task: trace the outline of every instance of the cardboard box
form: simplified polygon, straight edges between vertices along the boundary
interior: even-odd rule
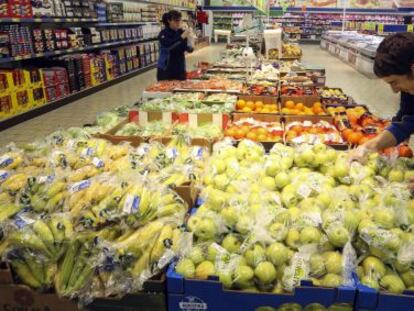
[[[195,187],[194,187],[193,183],[189,182],[179,186],[178,186],[173,189],[177,194],[181,196],[181,197],[187,204],[189,208],[190,209],[195,206],[195,203],[197,199],[199,192],[199,190]]]
[[[295,102],[295,104],[298,103],[303,103],[305,106],[310,107],[315,103],[317,102],[321,102],[321,97],[319,96],[288,96],[282,95],[280,98],[281,108],[284,108],[284,105],[286,101],[290,101],[290,100]]]
[[[0,284],[10,284],[13,282],[12,273],[9,265],[5,262],[0,262]]]
[[[234,112],[233,114],[232,112],[232,117],[233,121],[239,121],[240,119],[251,118],[252,118],[259,121],[268,122],[280,122],[282,121],[282,117],[280,113],[252,113]]]
[[[252,101],[254,102],[261,101],[265,104],[278,104],[278,97],[274,96],[255,96],[242,95],[238,96],[238,98],[239,100]]]
[[[340,310],[353,310],[356,294],[356,288],[342,286],[335,288],[326,288],[314,286],[311,281],[302,281],[300,286],[296,287],[292,293],[281,294],[249,292],[223,289],[223,284],[215,277],[211,277],[207,280],[185,279],[174,271],[174,263],[169,268],[167,272],[168,311],[193,310],[212,310],[217,311],[240,310],[246,311],[263,310],[282,310],[282,305],[284,310],[301,310],[307,306],[313,304],[320,304],[327,308],[336,304],[340,304],[345,307]]]
[[[148,141],[148,137],[134,136],[126,136],[116,135],[116,134],[123,126],[129,122],[127,119],[126,119],[105,133],[99,133],[95,135],[95,137],[107,140],[116,145],[124,142],[128,142],[134,147],[136,147],[140,145],[140,144]]]
[[[65,299],[60,298],[55,294],[43,294],[35,291],[24,285],[19,285],[7,284],[9,285],[0,284],[0,304],[3,310],[37,310],[60,311],[77,311],[79,310],[75,302]]]

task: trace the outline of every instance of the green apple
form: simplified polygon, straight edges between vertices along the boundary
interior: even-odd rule
[[[233,284],[232,273],[233,272],[229,271],[225,270],[227,271],[221,271],[218,273],[219,281],[223,284],[224,288],[229,289],[231,288]]]
[[[195,235],[201,240],[206,241],[213,240],[217,232],[216,227],[212,219],[208,218],[203,218],[205,219],[200,220],[194,232]]]
[[[213,243],[209,245],[207,249],[207,260],[213,262],[217,261],[216,260],[216,258],[219,252],[215,244]]]
[[[274,222],[276,223],[272,223],[268,228],[268,232],[275,241],[282,241],[286,238],[288,230],[285,225],[284,223],[280,223]]]
[[[252,286],[252,282],[254,277],[254,270],[250,267],[246,265],[240,265],[235,269],[234,274],[234,280],[237,285],[242,288],[244,288]]]
[[[285,186],[289,184],[290,180],[290,176],[284,171],[277,173],[274,180],[275,180],[276,187],[279,189],[283,189]]]
[[[377,279],[374,277],[367,275],[366,275],[361,278],[361,282],[362,284],[371,288],[379,290],[380,287]]]
[[[322,254],[327,272],[330,273],[337,274],[341,274],[343,269],[342,264],[342,256],[339,252],[333,251],[329,251]]]
[[[322,143],[318,143],[314,145],[312,149],[313,149],[314,152],[319,153],[324,153],[326,154],[327,149],[328,149],[326,145]]]
[[[228,185],[230,181],[229,180],[225,174],[218,174],[220,175],[216,175],[213,179],[214,185],[217,189],[222,190],[224,191]]]
[[[310,269],[310,273],[313,277],[314,276],[318,277],[326,274],[326,269],[323,256],[319,254],[312,254],[309,260]]]
[[[363,270],[364,268],[365,275],[372,276],[379,279],[385,276],[386,270],[385,266],[381,260],[376,257],[372,256],[368,256],[363,260],[362,264]]]
[[[281,243],[273,243],[267,247],[266,252],[266,258],[276,266],[280,266],[285,263],[287,262],[288,258],[287,250],[286,246]]]
[[[414,170],[408,170],[404,172],[404,179],[405,181],[409,181],[410,179],[414,178]]]
[[[402,262],[397,260],[394,264],[394,268],[400,273],[404,273],[410,271],[411,263],[412,262]]]
[[[265,189],[272,191],[276,190],[276,183],[274,178],[269,176],[266,176],[262,178],[261,182]]]
[[[229,206],[221,210],[220,214],[223,218],[225,223],[228,227],[232,227],[235,226],[238,220],[239,213],[238,213],[234,207]]]
[[[392,293],[396,293],[397,294],[401,293],[405,290],[405,286],[404,283],[398,275],[394,274],[390,274],[383,277],[382,277],[379,283],[381,287]]]
[[[350,239],[350,234],[348,230],[344,227],[340,225],[331,225],[327,230],[327,235],[330,243],[335,246],[338,247],[343,247]]]
[[[204,261],[197,265],[195,272],[195,277],[199,279],[207,279],[209,275],[214,275],[216,274],[215,267],[213,263],[209,261]]]
[[[401,274],[401,277],[406,287],[410,287],[414,286],[414,271],[413,269],[409,269],[409,270]]]
[[[194,215],[189,218],[187,223],[187,227],[190,232],[195,232],[201,220],[201,218],[197,216]]]
[[[334,177],[338,178],[342,178],[348,176],[349,174],[349,165],[344,161],[340,159],[337,159],[334,166]]]
[[[317,153],[315,156],[314,160],[315,166],[320,166],[325,164],[328,163],[328,155],[325,153]]]
[[[252,218],[247,215],[244,215],[240,216],[238,221],[236,225],[236,229],[239,233],[243,234],[247,234],[249,232],[252,225]]]
[[[213,185],[213,175],[210,174],[206,174],[203,179],[204,185],[208,186]]]
[[[344,212],[344,226],[349,232],[353,232],[356,231],[360,222],[360,218],[359,218],[358,214],[353,211],[350,211],[348,210]]]
[[[323,278],[321,284],[325,287],[337,287],[341,285],[343,280],[342,281],[342,277],[336,274],[331,273],[327,273]]]
[[[307,164],[304,160],[300,155],[299,153],[295,153],[294,158],[294,164],[298,167],[305,167]]]
[[[181,261],[180,259],[175,268],[176,272],[184,276],[184,278],[193,278],[195,275],[195,266],[192,260],[185,258],[181,259]]]
[[[293,161],[294,162],[292,157],[283,157],[281,160],[281,169],[286,171],[286,170],[290,169],[293,165]]]
[[[315,243],[319,243],[319,242],[321,238],[321,233],[319,229],[315,227],[307,226],[308,227],[303,228],[300,233],[300,243],[304,245],[307,244]]]
[[[285,241],[288,246],[293,249],[297,249],[299,245],[300,239],[300,234],[298,230],[291,228],[288,231]]]
[[[325,208],[329,207],[329,206],[331,202],[331,195],[329,193],[325,192],[322,192],[318,194],[315,199],[319,202],[322,207]]]
[[[374,212],[373,219],[374,223],[375,223],[386,229],[390,229],[394,227],[395,225],[395,214],[393,210],[389,208],[379,208]]]
[[[391,182],[400,182],[404,181],[404,174],[401,170],[397,169],[391,169],[388,174],[388,180]]]
[[[258,264],[254,271],[256,277],[264,284],[268,284],[272,282],[276,279],[276,270],[272,263],[268,261],[263,261]]]
[[[255,244],[252,248],[248,249],[244,254],[244,258],[246,259],[247,264],[251,266],[251,267],[255,267],[261,262],[265,261],[266,259],[266,252],[263,247],[259,244]]]
[[[211,163],[211,166],[214,174],[216,174],[216,175],[224,173],[224,172],[226,169],[226,165],[224,161],[220,160],[216,160]]]
[[[332,162],[336,160],[337,156],[337,152],[333,149],[329,149],[326,151],[327,157],[327,161]]]
[[[188,258],[196,265],[197,265],[203,261],[205,260],[204,254],[202,248],[199,246],[193,246],[188,255]]]
[[[227,250],[230,253],[237,253],[240,249],[241,243],[239,239],[233,234],[228,234],[223,240],[221,244],[223,248]]]
[[[255,203],[257,204],[253,204],[249,206],[249,209],[252,214],[252,215],[256,215],[259,212],[263,210],[263,206],[261,204]]]
[[[370,219],[362,219],[359,224],[358,227],[358,231],[359,233],[363,232],[368,228],[375,228],[376,226],[374,222]]]
[[[303,151],[300,155],[301,160],[307,164],[313,164],[315,160],[315,153],[310,149]]]
[[[319,167],[319,171],[324,175],[328,175],[328,173],[330,166],[329,166],[325,164],[326,165],[320,165]]]
[[[281,166],[280,162],[274,161],[269,162],[271,163],[266,163],[265,168],[265,172],[267,176],[274,177],[276,176],[279,171],[280,173],[281,167]]]

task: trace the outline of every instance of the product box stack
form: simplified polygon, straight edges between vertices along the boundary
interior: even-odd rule
[[[25,76],[25,81],[28,91],[29,98],[29,102],[31,107],[40,106],[45,104],[46,100],[44,92],[44,86],[40,69],[36,68],[28,68],[23,70],[24,78]]]
[[[123,20],[123,3],[116,2],[118,3],[108,3],[107,6],[107,18],[109,22],[122,22]]]
[[[91,67],[91,72],[92,86],[95,86],[100,84],[106,81],[107,80],[106,76],[105,61],[103,57],[99,55],[96,55],[91,57],[90,61]]]
[[[42,68],[42,74],[44,83],[44,87],[46,98],[48,102],[56,100],[66,96],[70,94],[70,91],[66,69],[61,67],[53,67],[51,68]]]
[[[117,61],[115,56],[110,53],[110,51],[104,51],[101,53],[104,59],[105,63],[106,76],[108,80],[111,80],[115,78],[119,75],[118,72],[119,72],[117,67],[118,67]]]
[[[113,53],[119,65],[119,74],[123,74],[126,73],[127,69],[126,68],[126,61],[125,50],[123,47],[119,47],[121,48],[116,49]]]
[[[89,55],[85,54],[82,54],[82,66],[84,75],[84,79],[86,88],[91,87],[92,85],[91,68],[91,64]]]
[[[8,46],[10,52],[10,56],[16,57],[17,56],[25,56],[33,54],[33,47],[31,38],[31,34],[29,28],[25,26],[15,25],[8,25],[0,27],[0,33],[4,34],[3,40],[3,44]]]
[[[30,0],[5,0],[7,1],[2,0],[0,4],[0,17],[22,18],[32,18],[33,14],[31,2]]]
[[[103,3],[97,3],[95,4],[95,8],[97,16],[97,18],[99,22],[105,22],[107,21],[107,17],[106,13],[107,11],[107,7],[106,3],[102,2]]]

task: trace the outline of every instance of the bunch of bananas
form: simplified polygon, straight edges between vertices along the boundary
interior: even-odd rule
[[[60,131],[48,137],[46,141],[28,144],[21,149],[11,145],[0,158],[0,257],[7,259],[19,281],[37,290],[47,290],[52,287],[61,295],[67,297],[80,297],[85,294],[94,297],[116,294],[120,295],[142,288],[143,282],[156,273],[172,260],[179,250],[183,240],[182,226],[188,206],[173,188],[195,179],[202,173],[208,154],[205,149],[189,146],[184,137],[179,136],[171,141],[168,146],[155,142],[134,148],[127,144],[113,145],[103,140],[91,138],[74,139]]]

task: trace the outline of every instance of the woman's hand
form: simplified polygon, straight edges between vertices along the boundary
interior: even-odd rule
[[[188,29],[187,29],[181,34],[181,38],[183,39],[187,39],[188,38],[190,34],[190,30]]]
[[[372,140],[368,141],[364,144],[350,151],[349,154],[348,158],[349,162],[356,161],[361,162],[365,162],[365,161],[369,154],[377,151],[378,150],[376,141],[375,140]]]

